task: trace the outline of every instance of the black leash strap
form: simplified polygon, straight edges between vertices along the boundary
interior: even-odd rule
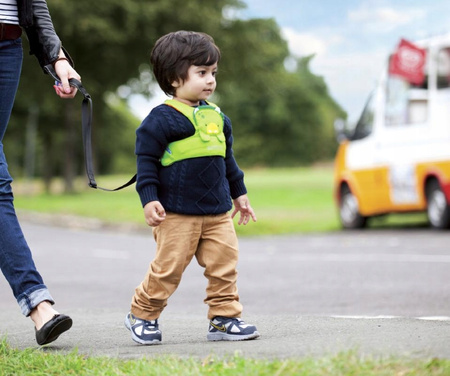
[[[83,86],[80,81],[72,78],[73,79],[69,79],[69,84],[77,89],[83,95],[82,108],[82,133],[85,162],[85,167],[89,183],[88,183],[91,188],[98,189],[111,192],[120,190],[129,186],[136,182],[136,174],[126,183],[114,189],[109,189],[98,186],[95,180],[93,166],[92,143],[91,132],[92,134],[92,126],[93,112],[92,99],[90,95]],[[61,82],[51,65],[45,67],[45,69],[55,80]]]
[[[90,95],[78,80],[72,78],[68,81],[70,85],[77,88],[79,92],[83,95],[82,108],[82,134],[85,159],[85,166],[87,175],[89,182],[89,186],[95,189],[98,189],[106,191],[117,191],[127,187],[136,182],[136,174],[126,183],[114,189],[109,189],[98,186],[95,180],[93,167],[92,144],[92,139],[91,135],[92,131],[92,124],[93,112],[92,99]]]

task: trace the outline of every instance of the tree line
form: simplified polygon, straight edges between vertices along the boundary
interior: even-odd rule
[[[153,81],[149,59],[151,48],[160,36],[174,30],[192,30],[205,32],[212,35],[223,54],[219,69],[217,90],[213,99],[232,120],[235,138],[234,151],[240,166],[288,166],[305,165],[332,157],[336,149],[332,123],[335,118],[345,117],[344,112],[329,94],[323,78],[312,73],[308,65],[313,57],[293,58],[276,22],[272,19],[237,19],[232,17],[233,11],[246,6],[240,0],[171,0],[126,0],[78,1],[49,0],[48,4],[56,30],[75,62],[75,66],[94,101],[93,140],[96,172],[100,174],[115,173],[129,175],[135,172],[134,140],[135,130],[140,122],[129,110],[126,99],[117,95],[118,88],[126,86],[131,94],[150,96]],[[73,191],[73,179],[84,172],[84,161],[82,152],[80,94],[73,100],[63,101],[52,93],[52,78],[42,73],[34,57],[27,55],[28,45],[24,40],[25,59],[21,81],[10,126],[4,143],[11,171],[15,175],[43,177],[48,189],[55,176],[63,176],[67,192]],[[294,63],[295,69],[286,69],[288,59]]]

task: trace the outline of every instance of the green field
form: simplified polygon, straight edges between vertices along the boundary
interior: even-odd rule
[[[200,375],[227,376],[272,376],[277,375],[294,376],[366,376],[377,375],[390,376],[394,375],[403,376],[442,376],[450,374],[450,361],[435,359],[426,360],[410,359],[387,359],[357,356],[356,352],[349,352],[318,359],[308,357],[303,359],[267,360],[246,359],[238,355],[233,357],[219,358],[215,356],[211,356],[204,359],[180,358],[165,356],[132,360],[125,360],[103,357],[86,357],[77,354],[76,349],[68,354],[60,354],[34,349],[20,351],[12,349],[4,339],[0,344],[0,375],[6,376],[18,375],[23,376],[51,376],[72,375],[76,376],[91,375],[113,376],[117,375],[126,376],[179,376]]]
[[[252,236],[266,234],[280,234],[310,232],[332,231],[340,229],[337,213],[333,200],[332,186],[333,182],[333,172],[330,166],[308,168],[262,169],[245,170],[245,179],[250,200],[258,218],[257,223],[251,223],[246,226],[236,226],[239,235]],[[70,215],[89,218],[97,218],[108,224],[126,223],[145,227],[141,205],[134,186],[118,192],[106,192],[89,188],[84,177],[75,182],[79,193],[70,195],[61,193],[60,184],[57,180],[53,186],[53,194],[44,194],[41,185],[38,181],[33,182],[15,181],[14,186],[16,208],[22,211],[49,213],[60,215]],[[405,214],[372,219],[370,227],[403,226],[426,226],[426,218],[424,214]],[[100,176],[96,179],[100,186],[112,188],[126,182],[129,176]]]

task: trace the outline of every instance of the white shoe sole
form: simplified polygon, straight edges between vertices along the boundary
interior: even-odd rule
[[[214,333],[208,333],[207,338],[210,341],[237,341],[250,340],[258,338],[260,335],[258,331],[254,331],[256,332],[246,335],[241,335],[222,333],[218,332]]]

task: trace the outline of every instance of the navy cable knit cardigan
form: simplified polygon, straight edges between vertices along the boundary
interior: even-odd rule
[[[244,174],[239,168],[234,158],[232,147],[233,140],[231,120],[225,115],[224,130],[227,148],[225,158],[219,156],[209,157],[201,157],[183,160],[166,167],[161,166],[160,159],[169,143],[175,141],[192,136],[195,130],[190,120],[172,107],[162,104],[153,109],[136,131],[137,179],[136,188],[143,206],[152,201],[160,201],[166,211],[182,214],[199,215],[220,214],[229,211],[232,207],[231,200],[247,193],[244,181]]]

